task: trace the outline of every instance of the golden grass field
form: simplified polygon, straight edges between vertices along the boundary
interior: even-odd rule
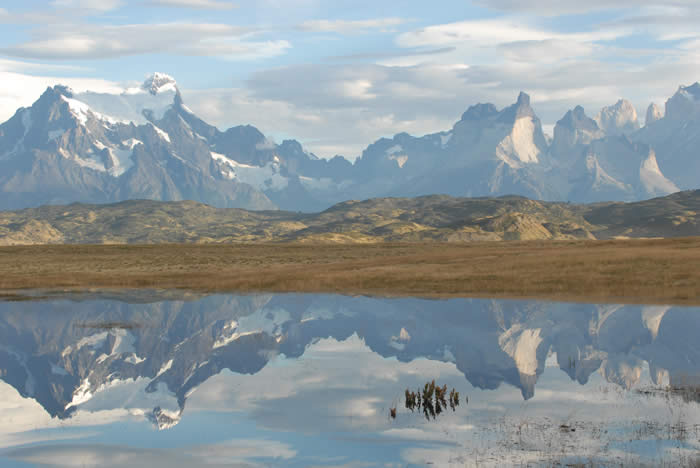
[[[10,297],[20,289],[72,290],[130,288],[145,289],[179,289],[202,293],[221,292],[293,292],[391,296],[528,298],[584,302],[604,302],[700,305],[700,238],[648,240],[556,241],[397,244],[383,243],[364,245],[254,244],[210,245],[202,244],[21,246],[0,248],[0,295]]]

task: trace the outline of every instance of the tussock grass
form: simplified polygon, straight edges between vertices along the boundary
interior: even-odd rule
[[[21,246],[0,248],[0,293],[8,296],[20,289],[147,288],[160,289],[184,289],[199,292],[288,292],[333,293],[394,296],[534,298],[587,302],[657,303],[700,305],[700,238],[641,240],[492,242],[467,244],[425,243],[388,243],[363,245],[313,244],[251,244],[213,245],[201,244]]]

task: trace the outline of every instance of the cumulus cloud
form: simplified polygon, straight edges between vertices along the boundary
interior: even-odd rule
[[[57,26],[39,31],[35,31],[35,36],[29,41],[1,49],[0,52],[13,56],[37,59],[100,59],[156,53],[166,53],[193,56],[214,56],[235,59],[248,59],[277,56],[292,46],[286,40],[260,41],[247,40],[245,36],[251,33],[251,29],[216,23],[164,23],[160,24],[138,24],[98,26],[89,24],[79,28],[73,26]]]
[[[331,32],[343,34],[355,34],[368,32],[374,30],[385,31],[390,31],[397,26],[405,23],[406,19],[395,18],[387,18],[363,20],[328,20],[326,19],[305,21],[298,26],[298,30],[310,32]]]
[[[228,10],[236,8],[237,6],[234,2],[214,0],[150,0],[150,4],[158,6],[196,9],[209,10]]]

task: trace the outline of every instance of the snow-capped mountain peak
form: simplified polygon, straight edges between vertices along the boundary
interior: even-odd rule
[[[132,122],[138,125],[146,123],[150,121],[162,119],[166,112],[175,106],[176,102],[181,102],[181,98],[174,78],[168,75],[160,73],[154,73],[140,86],[125,89],[121,94],[99,93],[87,92],[75,94],[71,97],[88,105],[93,112],[97,112],[114,120],[127,123]]]
[[[177,84],[174,78],[166,74],[158,72],[155,72],[145,80],[141,87],[144,90],[154,95],[165,92],[177,92]]]

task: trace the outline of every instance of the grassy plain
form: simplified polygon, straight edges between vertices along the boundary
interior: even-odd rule
[[[584,302],[608,302],[700,305],[700,238],[677,239],[565,241],[526,241],[466,243],[383,243],[363,245],[351,244],[240,244],[74,245],[0,247],[0,294],[10,298],[20,289],[71,290],[132,288],[139,289],[179,289],[196,292],[296,292],[394,296],[451,297],[535,298]]]

